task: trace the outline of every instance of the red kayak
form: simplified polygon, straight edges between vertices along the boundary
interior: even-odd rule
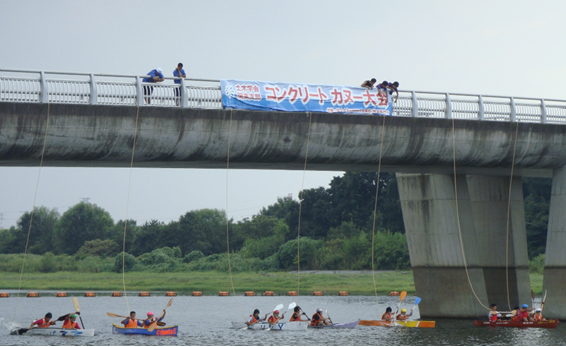
[[[547,321],[530,322],[520,321],[500,321],[492,322],[486,321],[474,320],[474,326],[479,326],[502,327],[507,327],[530,328],[556,328],[558,323],[558,319],[552,319]]]

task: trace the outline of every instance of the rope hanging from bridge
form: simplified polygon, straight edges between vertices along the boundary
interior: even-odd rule
[[[30,218],[26,241],[24,250],[24,254],[20,274],[17,294],[14,315],[14,321],[16,318],[17,310],[20,290],[24,271],[27,252],[31,231],[35,209],[37,195],[41,174],[45,151],[46,145],[47,136],[49,127],[50,107],[50,103],[48,101],[47,106],[47,113],[45,129],[39,169],[37,178],[32,207],[32,210],[30,214]]]
[[[300,234],[301,222],[302,202],[304,199],[304,184],[305,180],[308,157],[312,120],[312,113],[307,111],[307,116],[309,117],[309,121],[307,137],[306,150],[304,164],[302,182],[301,191],[301,195],[299,198],[298,228],[297,247],[297,298],[300,294]]]
[[[385,128],[385,116],[383,116],[383,121],[382,125],[380,146],[378,166],[376,188],[375,201],[373,215],[372,240],[371,256],[372,268],[372,274],[374,289],[376,304],[378,311],[379,309],[379,305],[375,275],[375,259],[374,251],[375,245],[375,228],[377,216],[377,210],[379,190],[380,178],[383,144],[384,140]]]
[[[123,235],[123,241],[122,264],[122,276],[124,295],[126,301],[127,307],[127,311],[130,312],[130,309],[127,295],[125,277],[125,262],[126,244],[126,240],[128,219],[130,198],[131,185],[131,181],[133,168],[134,159],[137,136],[137,132],[139,120],[139,104],[137,107],[135,123],[134,135],[133,139],[132,152],[130,164],[129,176],[127,197],[126,212]]]

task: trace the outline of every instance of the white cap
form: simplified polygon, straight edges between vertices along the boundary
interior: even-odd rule
[[[541,311],[541,308],[536,308],[536,311]]]
[[[157,68],[156,70],[158,73],[162,73],[162,69],[161,68]]]
[[[323,309],[322,308],[318,308],[317,311],[318,312],[323,312]]]

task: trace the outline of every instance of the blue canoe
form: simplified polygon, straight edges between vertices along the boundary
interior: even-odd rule
[[[156,327],[153,331],[149,332],[147,328],[126,328],[113,324],[112,333],[117,334],[140,335],[163,336],[177,336],[178,329],[178,325],[165,327]]]

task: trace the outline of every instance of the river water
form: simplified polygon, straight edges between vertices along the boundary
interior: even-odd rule
[[[290,297],[283,296],[267,297],[227,297],[205,296],[201,297],[181,296],[175,297],[172,305],[168,309],[165,321],[169,324],[179,324],[179,333],[177,337],[135,336],[112,334],[111,323],[118,323],[122,319],[107,317],[106,312],[127,315],[129,309],[138,311],[138,318],[144,318],[148,310],[159,314],[171,298],[162,296],[117,298],[107,296],[89,297],[78,297],[83,321],[86,327],[95,329],[95,337],[9,336],[9,328],[17,325],[27,328],[33,318],[41,318],[48,310],[55,317],[74,311],[72,298],[42,297],[37,298],[13,297],[0,299],[0,345],[218,345],[383,345],[566,345],[566,324],[560,322],[556,329],[531,329],[474,327],[472,320],[436,320],[436,328],[395,328],[360,326],[355,329],[310,329],[306,331],[260,331],[232,329],[230,321],[242,321],[258,307],[262,316],[280,303],[287,307],[292,300],[300,305],[307,314],[312,315],[317,308],[324,308],[335,323],[345,323],[361,319],[377,319],[388,305],[394,308],[398,302],[397,297],[379,297],[377,306],[375,297],[359,296],[336,296],[316,297],[312,296]],[[415,297],[407,297],[403,303],[407,309],[412,308]]]

